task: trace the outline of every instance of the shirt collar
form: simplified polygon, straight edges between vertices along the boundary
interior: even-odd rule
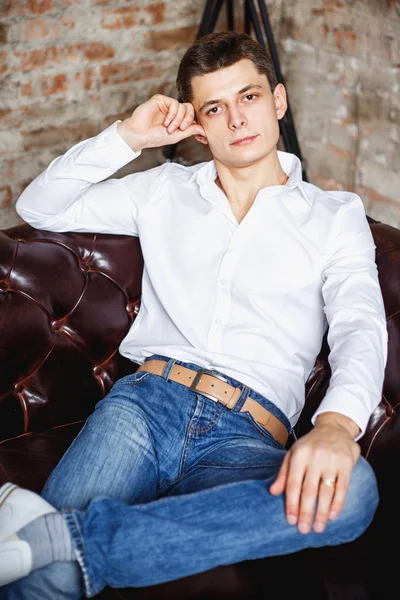
[[[282,151],[278,151],[278,156],[282,169],[289,177],[289,178],[285,186],[293,188],[298,187],[305,200],[311,205],[313,204],[313,195],[309,193],[309,190],[306,191],[302,176],[302,167],[300,159],[294,154]],[[214,160],[210,160],[197,166],[196,170],[190,178],[188,182],[188,185],[195,181],[201,187],[207,187],[210,191],[210,186],[215,180],[217,176],[216,166]]]

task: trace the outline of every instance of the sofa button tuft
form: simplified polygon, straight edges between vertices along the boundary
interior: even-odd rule
[[[20,382],[14,385],[14,391],[17,393],[21,393],[23,391],[24,387],[22,383]]]
[[[56,331],[60,330],[61,326],[61,323],[57,320],[53,320],[51,323],[51,325],[52,329]]]
[[[5,281],[1,281],[3,282],[0,282],[0,292],[7,292],[9,289],[9,287]]]
[[[95,366],[93,369],[93,371],[94,375],[98,376],[102,374],[103,372],[103,371],[102,367],[98,366]]]

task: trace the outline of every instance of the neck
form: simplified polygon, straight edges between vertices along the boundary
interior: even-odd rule
[[[259,191],[263,188],[275,185],[284,185],[287,181],[288,177],[281,167],[276,151],[272,156],[268,156],[264,160],[247,165],[238,167],[224,164],[214,158],[217,170],[217,175],[216,183],[226,195],[230,203],[240,206],[245,206],[251,204]]]

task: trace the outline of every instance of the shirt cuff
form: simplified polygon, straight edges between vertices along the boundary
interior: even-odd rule
[[[93,140],[95,150],[100,153],[104,150],[110,167],[114,167],[118,169],[141,155],[141,150],[137,151],[132,150],[119,134],[117,130],[117,126],[122,120],[117,120],[97,135]]]
[[[351,419],[359,426],[360,430],[359,434],[356,436],[355,441],[358,441],[365,433],[371,413],[367,411],[364,403],[358,398],[341,386],[341,390],[337,389],[328,390],[320,405],[313,415],[311,421],[314,426],[317,418],[320,414],[327,412],[336,412],[344,415]]]

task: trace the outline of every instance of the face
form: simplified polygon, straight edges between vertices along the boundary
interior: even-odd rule
[[[208,144],[214,159],[228,166],[245,166],[261,160],[275,150],[279,139],[279,121],[284,115],[287,107],[285,87],[279,83],[272,94],[266,75],[258,73],[253,62],[247,59],[243,59],[233,65],[205,75],[192,78],[193,103],[197,119],[204,129],[207,137],[195,136],[197,140]]]

